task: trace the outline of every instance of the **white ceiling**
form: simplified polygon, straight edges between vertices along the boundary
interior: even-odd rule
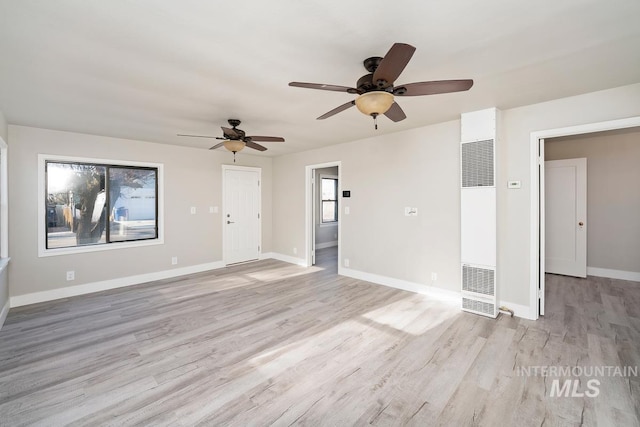
[[[0,0],[0,107],[9,123],[196,147],[209,148],[216,140],[176,137],[177,132],[219,136],[228,118],[240,118],[246,134],[284,136],[286,143],[264,143],[269,149],[265,155],[279,155],[458,118],[460,113],[495,106],[502,109],[640,82],[640,1],[634,0],[443,1],[413,0],[395,2],[327,0],[290,1],[134,0],[83,1],[79,0]],[[397,124],[380,117],[378,131],[374,131],[372,120],[353,108],[320,122],[314,118],[354,98],[349,94],[288,87],[291,80],[352,86],[366,72],[361,61],[370,56],[383,56],[395,41],[414,45],[417,51],[396,84],[418,81],[467,78],[476,80],[470,92],[398,99],[409,118]]]

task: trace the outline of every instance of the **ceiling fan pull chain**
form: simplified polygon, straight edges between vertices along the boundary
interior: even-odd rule
[[[377,118],[377,114],[373,114],[374,126],[375,130],[378,130]]]

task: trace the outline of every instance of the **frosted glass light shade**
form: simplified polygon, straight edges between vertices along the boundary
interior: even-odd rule
[[[394,97],[391,93],[383,91],[371,91],[363,94],[356,98],[355,103],[358,110],[367,115],[377,115],[386,113],[394,102]]]
[[[222,142],[224,143],[223,144],[226,149],[235,153],[241,151],[245,146],[245,142],[241,140],[226,140]]]

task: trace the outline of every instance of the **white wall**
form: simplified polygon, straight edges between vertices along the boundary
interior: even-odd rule
[[[427,286],[431,284],[431,271],[438,274],[437,286],[456,291],[460,289],[460,215],[459,153],[460,121],[453,121],[428,127],[386,135],[377,136],[357,141],[275,158],[274,163],[274,251],[287,255],[304,258],[305,236],[305,166],[327,162],[341,161],[342,190],[351,190],[351,198],[338,200],[342,211],[341,224],[341,240],[342,258],[350,259],[350,269]],[[404,207],[415,207],[419,209],[418,217],[404,217]],[[350,208],[350,215],[344,215],[345,206]],[[293,247],[299,251],[294,255]]]
[[[11,155],[9,159],[10,211],[9,217],[11,260],[9,272],[10,296],[14,297],[37,292],[52,291],[68,286],[107,281],[188,267],[205,266],[222,260],[222,214],[209,214],[209,206],[222,207],[221,189],[222,175],[221,164],[232,164],[232,154],[222,150],[213,151],[97,136],[9,125],[9,139],[11,143]],[[38,258],[37,245],[38,154],[48,154],[117,160],[164,163],[164,181],[165,243],[160,245]],[[272,160],[266,157],[252,156],[243,152],[237,156],[237,165],[262,167],[262,238],[263,252],[271,251],[271,190]],[[66,281],[65,273],[74,269],[76,280]],[[170,259],[177,255],[179,264],[172,267]],[[190,206],[197,207],[197,214],[190,215]]]
[[[338,226],[337,222],[333,223],[322,224],[322,205],[321,201],[322,193],[321,175],[338,176],[338,167],[331,167],[329,168],[321,168],[315,170],[316,193],[314,197],[316,201],[315,224],[315,244],[321,247],[327,247],[334,242],[337,246],[337,240]]]
[[[555,160],[575,158],[587,158],[587,267],[640,273],[640,181],[640,130],[636,128],[545,140],[545,160]]]

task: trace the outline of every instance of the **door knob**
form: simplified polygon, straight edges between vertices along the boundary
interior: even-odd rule
[[[581,221],[577,224],[581,227],[585,226],[584,225],[584,222]]]

